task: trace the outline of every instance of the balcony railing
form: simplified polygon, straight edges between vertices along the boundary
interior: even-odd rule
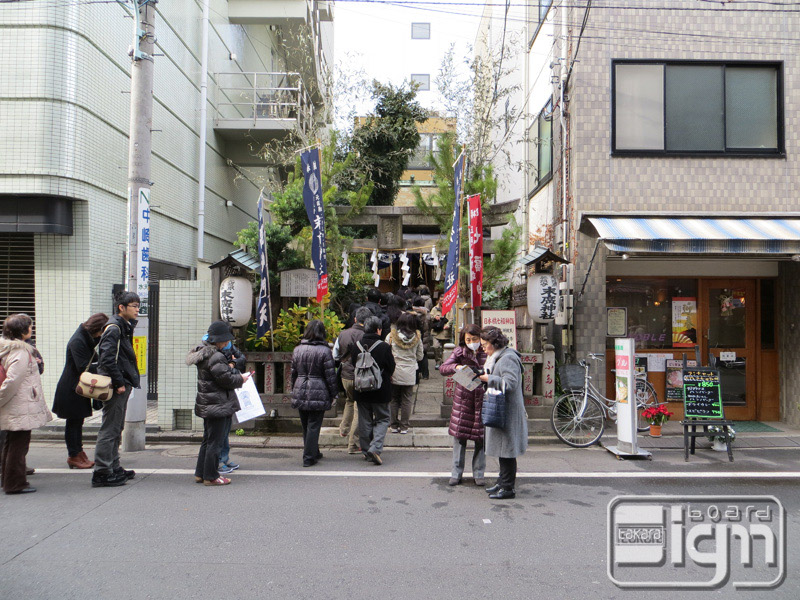
[[[268,130],[274,128],[284,130],[296,127],[306,134],[313,123],[314,109],[299,73],[247,72],[216,72],[216,104],[215,127],[224,129],[251,128]]]

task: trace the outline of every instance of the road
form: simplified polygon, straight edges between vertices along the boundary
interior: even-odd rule
[[[39,471],[30,480],[40,491],[26,496],[0,496],[0,519],[3,543],[0,547],[0,597],[45,599],[244,598],[416,599],[421,598],[662,598],[665,592],[618,589],[607,576],[607,511],[610,500],[621,494],[773,494],[786,509],[788,576],[770,597],[796,599],[800,591],[800,491],[800,451],[759,449],[738,452],[732,465],[724,455],[705,451],[684,464],[680,451],[660,451],[653,461],[618,461],[602,449],[576,450],[554,447],[533,448],[520,461],[517,499],[495,503],[469,480],[455,488],[447,486],[450,451],[385,451],[385,466],[377,467],[339,450],[329,450],[316,468],[301,469],[299,449],[234,449],[234,456],[243,466],[229,487],[209,488],[193,483],[194,445],[163,445],[123,456],[124,467],[137,469],[137,478],[121,488],[90,488],[90,473],[66,470],[64,447],[55,443],[36,443],[31,450],[28,462]],[[746,599],[757,592],[734,591],[729,584],[719,592]],[[709,592],[680,592],[691,597]]]

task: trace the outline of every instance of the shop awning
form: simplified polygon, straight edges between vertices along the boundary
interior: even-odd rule
[[[800,218],[776,218],[654,217],[615,217],[587,217],[605,244],[611,251],[622,252],[739,254],[800,254]]]

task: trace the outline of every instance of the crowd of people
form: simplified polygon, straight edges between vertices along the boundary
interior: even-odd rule
[[[435,366],[444,377],[469,368],[473,379],[483,385],[456,385],[448,432],[453,438],[453,461],[449,486],[462,484],[468,441],[473,443],[472,472],[475,485],[484,487],[493,500],[515,497],[516,458],[527,450],[527,421],[522,396],[522,362],[499,328],[467,324],[460,330],[456,349],[443,361],[443,346],[451,340],[452,324],[442,310],[441,300],[434,306],[429,289],[422,285],[417,291],[401,288],[397,294],[383,294],[371,288],[363,305],[350,306],[348,323],[331,348],[323,322],[311,319],[293,353],[291,365],[292,407],[298,410],[303,432],[302,467],[312,467],[323,458],[318,444],[324,416],[342,395],[344,409],[338,432],[347,440],[348,453],[380,466],[387,431],[405,435],[409,430],[414,398],[420,379],[428,377],[428,351],[433,350]],[[64,420],[68,468],[93,469],[92,487],[122,486],[136,474],[121,467],[119,452],[127,402],[133,388],[140,382],[132,340],[141,300],[134,292],[124,292],[117,298],[115,315],[94,314],[79,326],[67,344],[66,362],[54,396],[53,412]],[[52,420],[41,386],[42,358],[31,343],[32,321],[28,315],[16,314],[5,319],[0,346],[0,427],[3,431],[0,483],[7,495],[36,492],[26,479],[32,472],[25,463],[32,430]],[[229,324],[215,320],[197,346],[188,353],[185,364],[197,367],[196,415],[203,419],[204,429],[195,470],[195,481],[211,487],[231,484],[227,475],[240,467],[230,460],[229,436],[233,416],[240,408],[236,392],[249,378],[243,353],[233,344],[235,337]],[[113,394],[103,402],[90,399],[76,392],[79,377],[88,369],[111,378]],[[506,417],[503,427],[485,427],[481,415],[486,388],[500,393]],[[83,423],[95,408],[103,411],[93,462],[85,453],[82,442]],[[495,486],[485,487],[486,455],[499,458],[500,474]]]

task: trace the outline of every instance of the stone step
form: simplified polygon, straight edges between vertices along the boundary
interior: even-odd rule
[[[452,448],[453,438],[449,435],[446,427],[413,427],[405,434],[388,432],[385,441],[385,447]],[[529,421],[529,444],[553,443],[558,441],[548,423],[545,430],[538,421]],[[347,439],[340,436],[338,427],[323,427],[319,442],[321,446],[347,447]]]

